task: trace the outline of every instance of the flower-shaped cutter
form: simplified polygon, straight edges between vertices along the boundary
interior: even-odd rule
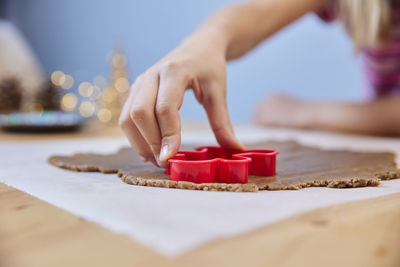
[[[170,179],[174,181],[185,181],[197,183],[211,183],[215,182],[230,183],[239,183],[244,184],[248,182],[248,175],[265,176],[274,176],[276,173],[276,156],[279,152],[275,150],[253,149],[255,150],[237,150],[214,146],[195,147],[195,151],[180,151],[172,158],[168,160],[170,166],[165,169],[165,173],[170,175]]]

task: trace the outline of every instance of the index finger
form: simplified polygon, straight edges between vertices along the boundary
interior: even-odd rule
[[[161,138],[161,142],[160,161],[165,161],[176,154],[179,148],[181,140],[181,124],[179,110],[182,104],[184,93],[186,89],[185,80],[181,77],[166,75],[160,75],[159,91],[155,108],[158,124],[160,128]]]

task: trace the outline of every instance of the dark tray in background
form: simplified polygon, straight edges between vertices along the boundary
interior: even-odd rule
[[[57,132],[74,131],[79,129],[79,127],[88,119],[83,117],[77,113],[71,113],[55,111],[46,111],[42,113],[32,113],[16,112],[5,114],[0,114],[0,126],[3,130],[7,131],[20,132]]]

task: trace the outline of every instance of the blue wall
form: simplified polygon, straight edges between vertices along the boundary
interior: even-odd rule
[[[97,74],[108,75],[107,57],[117,42],[122,45],[128,57],[131,80],[144,71],[180,42],[187,35],[210,13],[220,7],[234,1],[224,0],[217,1],[213,0],[151,0],[143,1],[121,0],[110,1],[102,0],[73,0],[63,1],[41,0],[10,1],[10,10],[17,24],[29,38],[47,73],[59,69],[78,77],[78,81],[89,80]],[[357,99],[362,95],[360,70],[350,43],[339,25],[322,23],[315,15],[310,14],[261,45],[244,58],[231,63],[228,67],[228,103],[231,116],[234,121],[250,120],[252,107],[264,96],[273,91],[280,90],[309,99],[329,98],[334,99]],[[181,112],[183,119],[204,119],[205,115],[191,93],[187,92]]]

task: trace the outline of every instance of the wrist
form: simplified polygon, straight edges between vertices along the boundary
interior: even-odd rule
[[[182,42],[180,46],[184,47],[188,46],[192,47],[196,47],[209,48],[219,53],[223,54],[226,59],[227,50],[229,45],[229,35],[225,29],[204,27],[200,28]]]

